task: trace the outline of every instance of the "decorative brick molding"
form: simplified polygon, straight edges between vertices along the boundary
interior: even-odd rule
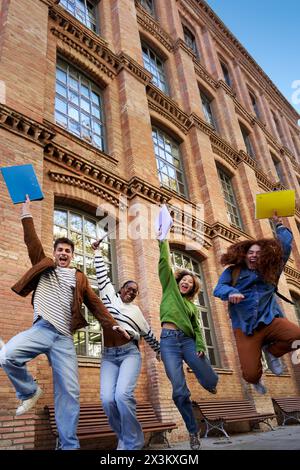
[[[61,7],[54,6],[49,9],[49,13],[51,20],[50,30],[52,34],[58,38],[59,42],[58,47],[59,51],[70,56],[73,49],[73,59],[76,59],[74,52],[78,53],[90,62],[94,67],[91,66],[91,72],[95,75],[98,69],[106,75],[109,79],[113,79],[117,75],[120,65],[120,59],[109,49],[105,40],[91,31],[75,19]]]
[[[181,110],[176,102],[162,92],[161,90],[151,83],[149,83],[146,88],[148,100],[149,107],[160,114],[165,117],[178,127],[184,134],[187,134],[193,123],[189,116],[185,112]]]
[[[67,169],[71,172],[78,175],[89,175],[98,180],[102,183],[114,188],[117,192],[118,191],[128,184],[123,180],[106,171],[103,171],[102,166],[96,164],[97,160],[91,161],[76,154],[53,142],[46,146],[44,154],[45,155],[45,159]]]
[[[223,88],[227,95],[229,95],[231,98],[235,99],[236,95],[235,91],[223,80],[219,80],[216,85],[216,88]]]
[[[241,236],[245,238],[250,238],[246,233],[239,229],[234,227],[230,227],[226,226],[221,223],[217,223],[212,226],[211,238],[220,237],[230,242],[236,242]]]
[[[215,134],[211,134],[210,139],[212,147],[213,152],[220,156],[221,157],[235,169],[236,169],[241,160],[241,157],[238,152],[231,147],[226,141]]]
[[[253,126],[255,123],[255,119],[253,115],[247,111],[243,105],[235,98],[233,98],[236,113],[247,121],[249,125]]]
[[[164,188],[157,188],[149,184],[137,177],[134,177],[129,181],[128,186],[127,195],[130,200],[137,195],[156,203],[163,204],[167,203],[171,197],[168,193]]]
[[[136,11],[137,15],[137,20],[141,27],[146,31],[150,32],[152,36],[158,40],[161,44],[165,48],[170,52],[174,51],[173,50],[173,41],[170,35],[162,29],[161,25],[149,14],[145,11],[138,1],[139,0],[135,0]]]
[[[49,169],[48,174],[51,181],[72,186],[89,192],[95,195],[100,197],[110,203],[116,207],[120,207],[120,209],[124,210],[124,207],[120,200],[117,196],[117,194],[113,194],[108,191],[101,186],[96,184],[92,181],[68,174],[53,171]]]
[[[296,286],[299,288],[300,284],[300,272],[297,270],[287,265],[285,265],[284,270],[285,275],[288,277],[288,283],[291,283],[291,280],[293,280]]]
[[[171,197],[166,190],[159,188],[153,186],[136,177],[133,178],[128,182],[116,175],[108,171],[103,170],[103,167],[96,163],[82,157],[54,143],[52,143],[45,148],[45,159],[53,163],[63,169],[68,171],[68,174],[63,173],[64,177],[69,176],[76,179],[71,181],[74,186],[78,185],[78,179],[81,181],[88,176],[94,187],[105,190],[105,186],[110,192],[111,190],[116,194],[125,194],[130,200],[137,195],[152,202],[162,204],[166,203]],[[64,178],[60,182],[66,184],[72,184]],[[83,190],[87,188],[82,186]],[[95,192],[94,190],[89,192]]]
[[[218,82],[211,76],[199,61],[195,58],[194,59],[194,66],[196,74],[202,79],[211,87],[215,89],[217,88],[217,86]]]
[[[168,204],[168,208],[171,215],[173,219],[174,224],[171,229],[172,233],[183,235],[189,239],[195,240],[196,242],[201,243],[204,249],[209,250],[212,245],[210,238],[210,227],[201,220],[193,215],[186,214],[182,209],[171,204]]]
[[[217,136],[213,127],[203,119],[196,114],[194,113],[193,112],[190,116],[190,117],[192,120],[193,125],[199,129],[207,135],[212,136],[210,135],[215,135]]]
[[[54,132],[46,126],[36,122],[13,110],[7,106],[0,103],[0,127],[19,135],[43,147],[49,143],[55,136],[55,132]]]
[[[140,81],[145,85],[149,84],[152,78],[152,74],[143,67],[124,52],[121,52],[118,57],[120,62],[119,69],[119,71],[126,69]]]
[[[196,56],[193,50],[189,47],[187,45],[184,41],[183,39],[179,38],[175,43],[174,47],[174,51],[176,51],[180,49],[184,50],[193,60],[197,60]]]
[[[254,159],[254,158],[250,156],[245,152],[242,150],[239,151],[240,158],[240,162],[244,162],[245,163],[249,166],[254,170],[257,170],[259,167],[258,163]]]

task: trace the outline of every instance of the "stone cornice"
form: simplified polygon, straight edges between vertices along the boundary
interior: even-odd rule
[[[158,188],[154,186],[149,184],[137,177],[133,177],[128,184],[128,198],[131,199],[137,195],[153,202],[162,204],[166,204],[170,199],[170,195],[162,188]]]
[[[121,69],[126,69],[140,81],[145,85],[149,84],[152,78],[152,74],[143,67],[124,52],[121,52],[118,57],[120,62],[119,71],[123,70]]]
[[[184,41],[184,40],[180,38],[179,37],[175,43],[174,48],[175,52],[176,51],[179,49],[181,49],[185,51],[192,59],[196,59],[196,56],[193,50],[189,47],[187,45]]]
[[[215,89],[217,88],[217,83],[218,83],[207,71],[199,61],[195,58],[194,59],[194,66],[196,74],[202,79],[210,86]]]
[[[257,170],[259,167],[258,163],[250,156],[245,152],[242,150],[239,151],[240,158],[240,162],[243,162],[250,166],[253,170]]]
[[[201,0],[185,0],[180,2],[190,4],[194,10],[198,10],[198,14],[203,20],[203,13],[205,14],[208,27],[218,38],[222,42],[224,42],[224,36],[229,40],[226,44],[230,48],[232,53],[236,58],[238,50],[240,57],[240,64],[241,62],[252,76],[255,76],[256,80],[260,83],[262,89],[266,91],[278,105],[281,110],[283,106],[285,111],[290,116],[293,121],[297,121],[300,117],[298,113],[292,107],[285,97],[280,92],[270,79],[242,45],[234,36],[220,19],[207,4],[207,3]]]
[[[194,125],[199,129],[205,133],[205,134],[210,136],[212,135],[216,135],[214,128],[208,123],[203,119],[201,117],[194,113],[193,112],[190,116],[191,119],[193,124]]]
[[[253,115],[247,111],[241,103],[235,98],[232,100],[234,101],[236,113],[246,120],[252,127],[255,123],[255,119]]]
[[[163,189],[154,186],[136,177],[132,178],[129,182],[105,169],[98,164],[99,159],[92,161],[84,158],[70,151],[55,143],[50,143],[45,149],[45,159],[53,163],[62,169],[67,170],[70,177],[78,178],[82,180],[89,177],[89,180],[95,187],[102,188],[106,186],[108,190],[118,194],[122,193],[130,199],[138,195],[152,202],[163,204],[167,202],[171,196]],[[72,179],[66,183],[76,186]],[[83,190],[87,188],[82,186]],[[60,182],[64,183],[65,179]]]
[[[223,80],[219,80],[216,85],[217,88],[223,88],[227,94],[228,95],[234,99],[236,96],[236,94],[234,90]]]
[[[55,5],[59,4],[60,0],[39,0],[43,3],[50,7],[54,6]]]
[[[242,236],[246,238],[250,237],[244,232],[243,231],[236,228],[225,226],[224,224],[220,223],[216,223],[212,225],[211,230],[212,230],[211,235],[212,239],[216,237],[220,237],[230,242],[236,242]]]
[[[284,270],[284,274],[285,272],[286,276],[294,280],[295,281],[297,281],[297,286],[300,287],[300,272],[297,270],[287,265],[285,265]]]
[[[81,176],[89,176],[103,184],[107,185],[117,191],[123,190],[128,184],[121,178],[108,171],[103,171],[103,167],[98,164],[99,158],[92,161],[76,154],[53,142],[46,146],[44,155],[46,160],[48,160],[63,167],[69,171]]]
[[[220,156],[230,164],[233,168],[237,168],[237,166],[240,162],[241,161],[241,157],[238,152],[234,149],[223,139],[214,133],[211,133],[210,138],[211,143],[213,151]]]
[[[185,134],[187,134],[192,125],[192,121],[188,115],[183,111],[181,110],[176,102],[166,95],[154,85],[151,83],[149,83],[146,88],[148,99],[149,107],[168,119],[174,124]]]
[[[54,132],[46,126],[26,117],[23,115],[0,103],[0,127],[5,129],[29,140],[43,147],[49,143],[55,136],[55,132]]]
[[[95,34],[75,19],[61,7],[54,6],[49,9],[50,18],[52,19],[50,30],[62,43],[61,48],[63,53],[65,52],[63,44],[69,47],[86,58],[110,78],[113,79],[118,73],[120,62],[118,58],[108,47],[106,41],[99,36]]]
[[[265,174],[257,169],[256,169],[255,173],[258,183],[259,187],[260,187],[267,192],[270,191],[274,190],[274,183],[269,180]]]
[[[138,22],[144,30],[150,32],[152,36],[158,40],[169,52],[173,52],[173,41],[170,35],[162,29],[161,25],[149,14],[145,11],[137,0],[135,0],[137,19]]]
[[[48,127],[49,129],[53,130],[56,134],[60,134],[66,137],[70,140],[78,144],[83,147],[92,152],[97,156],[105,159],[114,166],[118,163],[118,159],[113,156],[114,155],[109,155],[105,153],[85,140],[80,138],[66,129],[50,121],[44,120],[44,122]]]
[[[179,234],[186,237],[199,243],[207,250],[212,246],[211,240],[209,239],[210,237],[207,232],[206,227],[203,221],[199,219],[192,214],[188,214],[182,209],[171,204],[168,204],[168,208],[171,215],[173,219],[174,224],[171,230],[174,234]],[[190,205],[192,209],[194,205]]]
[[[77,176],[49,170],[48,175],[51,181],[72,186],[89,192],[95,195],[100,197],[110,203],[116,207],[124,208],[122,202],[118,196],[118,194],[114,194],[110,192],[106,189],[90,180],[86,178],[82,178]]]

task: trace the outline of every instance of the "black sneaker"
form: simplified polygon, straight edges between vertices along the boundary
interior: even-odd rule
[[[196,450],[200,449],[201,445],[200,440],[198,434],[199,433],[189,434],[190,440],[190,447],[192,450]]]

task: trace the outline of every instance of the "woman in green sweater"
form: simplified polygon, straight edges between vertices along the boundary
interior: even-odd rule
[[[205,347],[199,325],[197,306],[192,301],[201,288],[198,278],[187,270],[176,271],[174,276],[170,263],[168,241],[165,240],[159,243],[160,248],[159,275],[163,293],[160,309],[160,318],[162,329],[160,343],[162,360],[168,377],[172,384],[173,392],[172,397],[175,404],[181,414],[190,435],[190,443],[191,449],[200,449],[197,423],[194,417],[190,397],[190,392],[187,386],[183,368],[183,360],[192,369],[200,384],[211,393],[216,393],[216,386],[218,378],[205,354]]]

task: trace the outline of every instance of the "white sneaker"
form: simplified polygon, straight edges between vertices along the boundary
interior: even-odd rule
[[[252,384],[257,393],[261,394],[265,394],[267,393],[267,389],[264,384],[263,384],[261,380],[258,383],[254,384]]]
[[[283,371],[283,366],[280,359],[271,354],[268,349],[268,346],[265,346],[261,349],[263,349],[268,367],[271,371],[272,372],[277,375],[282,375]]]
[[[43,393],[42,389],[38,386],[38,387],[34,395],[30,398],[26,400],[23,400],[21,404],[17,409],[16,412],[16,416],[19,416],[28,412],[35,404],[41,396]]]

